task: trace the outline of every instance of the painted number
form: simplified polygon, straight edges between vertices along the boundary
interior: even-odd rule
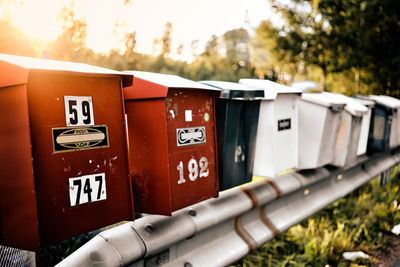
[[[99,174],[95,174],[72,178],[69,179],[69,191],[70,205],[73,206],[107,199],[106,198],[105,173],[101,173]]]
[[[77,96],[64,96],[65,107],[66,121],[67,126],[81,126],[94,125],[94,117],[93,112],[92,97],[88,97],[84,96],[81,97]]]
[[[189,160],[187,167],[187,169],[189,173],[189,177],[188,177],[191,181],[195,181],[198,178],[208,177],[209,173],[208,165],[208,161],[206,157],[201,157],[198,163],[195,158],[193,158]],[[179,173],[179,177],[178,184],[186,183],[186,179],[184,177],[184,166],[182,161],[180,161],[177,167],[178,173]],[[200,166],[200,171],[199,169]]]
[[[206,157],[202,157],[199,162],[200,168],[200,178],[205,177],[207,177],[209,174],[208,165],[208,161]]]

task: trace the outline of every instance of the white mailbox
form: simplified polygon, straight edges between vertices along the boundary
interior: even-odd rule
[[[260,88],[264,90],[264,99],[261,101],[257,133],[253,175],[265,177],[273,177],[277,174],[288,169],[297,168],[298,160],[298,155],[297,151],[298,145],[298,114],[297,101],[301,95],[301,90],[276,83],[268,80],[248,79],[242,79],[238,82]]]
[[[335,155],[332,165],[342,167],[353,165],[356,161],[357,157],[358,146],[360,137],[361,129],[361,125],[363,116],[368,113],[368,108],[354,99],[351,98],[344,95],[324,92],[323,94],[338,100],[344,100],[346,103],[345,110],[343,114],[339,129],[337,140],[336,142]],[[368,139],[368,132],[364,134],[366,134]]]
[[[354,98],[354,99],[362,104],[369,109],[368,110],[363,116],[362,119],[360,135],[357,152],[358,157],[359,156],[365,154],[367,150],[368,138],[369,133],[372,110],[372,109],[375,105],[375,101],[359,98]]]
[[[378,95],[371,95],[370,98],[381,104],[388,106],[393,109],[394,114],[393,114],[392,118],[392,122],[391,126],[390,135],[389,147],[392,148],[397,147],[400,143],[400,100],[397,99],[393,97],[382,95],[376,96]]]
[[[346,104],[345,100],[336,99],[320,93],[307,93],[302,95],[299,105],[299,147],[298,154],[299,160],[298,169],[311,169],[320,167],[333,162],[335,154],[335,149],[337,137],[343,111]]]

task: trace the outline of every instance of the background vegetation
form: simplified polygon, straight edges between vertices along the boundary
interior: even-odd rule
[[[0,53],[4,53],[81,62],[102,66],[118,70],[129,69],[176,74],[194,80],[203,80],[207,79],[233,81],[243,77],[266,78],[288,84],[295,80],[309,79],[319,82],[321,89],[349,94],[360,93],[388,94],[400,97],[399,85],[400,81],[400,2],[394,0],[268,0],[272,3],[274,11],[281,19],[274,21],[264,21],[254,29],[233,29],[220,36],[212,36],[201,53],[196,53],[199,40],[193,40],[191,47],[194,60],[190,63],[171,59],[171,35],[173,28],[172,23],[166,23],[163,35],[154,40],[153,55],[140,54],[136,50],[136,32],[127,32],[125,36],[125,49],[111,51],[107,54],[96,54],[86,46],[87,25],[84,19],[79,18],[74,14],[73,1],[60,12],[59,19],[64,23],[63,31],[54,42],[47,43],[39,42],[28,38],[12,24],[12,18],[5,16],[0,21]],[[16,1],[0,0],[3,6]],[[181,45],[175,53],[179,54],[182,49]],[[116,24],[116,31],[120,30],[121,25]]]

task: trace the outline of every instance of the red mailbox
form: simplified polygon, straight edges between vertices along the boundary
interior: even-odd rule
[[[110,70],[82,64],[4,55],[0,55],[0,214],[1,244],[29,250],[38,250],[39,248],[64,239],[124,220],[131,219],[133,215],[133,207],[127,155],[124,108],[122,87],[132,84],[132,76]]]
[[[129,72],[134,74],[133,85],[124,89],[125,104],[127,116],[130,158],[130,172],[133,179],[133,191],[135,207],[135,211],[145,213],[169,215],[174,211],[218,195],[217,153],[216,148],[215,119],[215,95],[220,91],[215,88],[172,75],[141,72]]]

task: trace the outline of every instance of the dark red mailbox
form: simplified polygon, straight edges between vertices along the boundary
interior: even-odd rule
[[[217,153],[216,148],[215,121],[215,94],[220,93],[218,89],[173,75],[160,74],[143,72],[128,72],[134,74],[133,85],[124,89],[125,103],[127,116],[130,158],[130,170],[133,180],[135,211],[146,213],[169,215],[174,211],[218,195]]]
[[[52,243],[133,217],[132,198],[127,156],[125,122],[122,87],[132,84],[132,76],[101,68],[82,64],[4,55],[0,55],[0,214],[1,244],[29,250],[36,250]]]

